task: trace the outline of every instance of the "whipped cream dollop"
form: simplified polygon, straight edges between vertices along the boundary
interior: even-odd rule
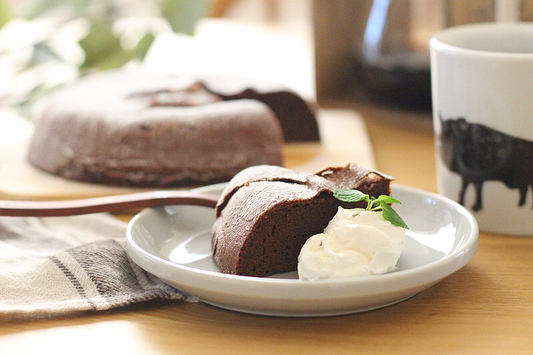
[[[405,229],[397,226],[384,219],[381,211],[372,211],[361,209],[346,209],[339,207],[338,211],[326,228],[324,232],[310,237],[302,248],[298,260],[298,270],[299,278],[303,280],[312,280],[382,274],[394,270],[405,244]]]

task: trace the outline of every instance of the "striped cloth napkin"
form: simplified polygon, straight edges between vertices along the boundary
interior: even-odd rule
[[[95,214],[73,217],[24,218],[0,217],[0,318],[49,317],[83,311],[100,311],[158,299],[184,300],[193,302],[197,300],[169,286],[137,266],[128,257],[124,249],[124,239],[126,224],[107,214]]]

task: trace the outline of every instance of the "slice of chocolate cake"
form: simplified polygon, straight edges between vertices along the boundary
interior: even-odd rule
[[[354,164],[349,164],[345,167],[327,168],[313,175],[307,175],[277,166],[256,166],[243,170],[232,179],[221,196],[216,211],[217,219],[213,227],[212,251],[214,259],[223,273],[264,277],[275,273],[296,270],[298,254],[305,241],[314,234],[323,232],[328,223],[335,214],[339,206],[350,208],[359,207],[354,204],[345,204],[333,197],[333,191],[341,189],[357,189],[374,197],[390,194],[390,184],[392,178],[373,170]]]

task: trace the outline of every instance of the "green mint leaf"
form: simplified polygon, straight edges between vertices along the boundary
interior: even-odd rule
[[[343,189],[341,190],[337,190],[332,193],[334,197],[342,202],[352,202],[369,201],[369,195],[365,194],[358,190],[352,189]]]
[[[377,198],[377,200],[378,200],[388,204],[394,203],[401,204],[401,200],[400,202],[399,200],[387,195],[382,195]]]
[[[407,229],[410,229],[407,225],[403,220],[391,206],[387,203],[383,201],[381,201],[380,206],[382,210],[384,219],[390,222],[394,225],[400,227]]]
[[[370,199],[368,205],[366,209],[372,211],[380,209],[380,203],[379,199],[373,198],[375,197],[370,197]]]
[[[352,189],[341,189],[333,192],[334,197],[342,202],[348,202],[346,203],[355,202],[366,201],[367,205],[366,210],[375,211],[382,210],[384,219],[390,222],[394,225],[402,228],[409,229],[405,222],[389,204],[395,203],[402,204],[399,200],[387,195],[382,195],[377,198],[372,197],[358,190]]]

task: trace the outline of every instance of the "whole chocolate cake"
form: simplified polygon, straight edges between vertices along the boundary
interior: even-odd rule
[[[373,170],[354,164],[343,167],[328,168],[311,175],[302,174],[279,166],[256,166],[243,170],[230,181],[217,204],[216,214],[217,218],[213,227],[212,250],[214,259],[223,273],[264,277],[275,273],[296,270],[298,255],[305,241],[314,234],[322,233],[337,211],[338,207],[353,208],[358,206],[342,203],[333,196],[333,191],[341,189],[357,189],[374,197],[390,194],[390,184],[392,178]]]
[[[240,79],[219,77],[154,77],[117,71],[87,77],[53,95],[38,121],[29,148],[29,161],[41,170],[70,179],[108,184],[139,186],[191,186],[226,181],[246,167],[262,164],[282,165],[281,148],[284,134],[287,140],[318,140],[318,132],[313,112],[301,98],[290,92],[269,87],[249,89]]]

